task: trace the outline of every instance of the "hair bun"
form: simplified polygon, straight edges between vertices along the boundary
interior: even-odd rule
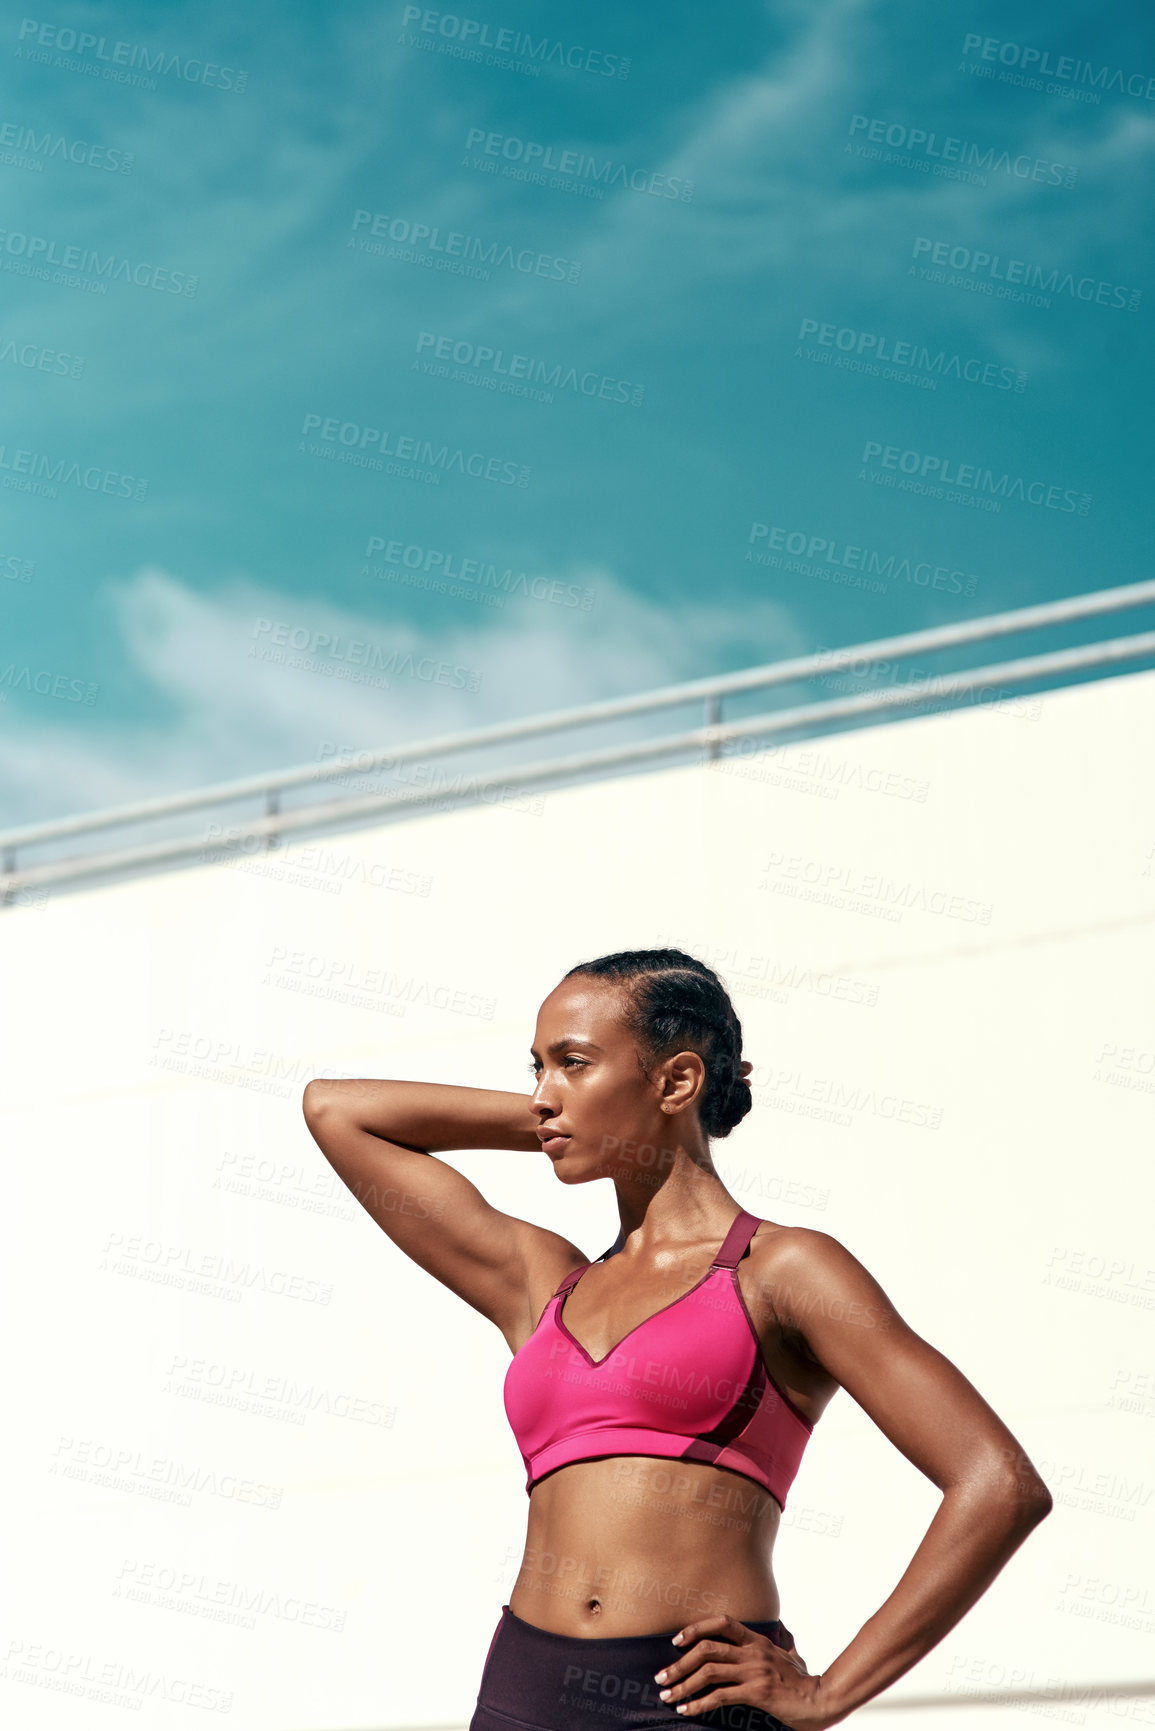
[[[739,1072],[735,1072],[729,1079],[729,1087],[724,1096],[718,1103],[718,1118],[726,1127],[718,1133],[726,1134],[740,1122],[752,1108],[753,1102],[749,1080]]]

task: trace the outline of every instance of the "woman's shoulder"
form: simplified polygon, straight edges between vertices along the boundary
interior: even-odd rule
[[[782,1321],[796,1324],[822,1315],[852,1321],[869,1316],[875,1324],[889,1329],[895,1319],[893,1308],[875,1278],[847,1246],[831,1234],[814,1229],[762,1221],[753,1236],[750,1249],[751,1271],[763,1297]]]
[[[750,1242],[750,1256],[753,1269],[762,1277],[806,1276],[815,1279],[838,1282],[869,1274],[862,1264],[844,1243],[828,1232],[761,1219]]]
[[[772,1220],[760,1218],[751,1240],[750,1255],[760,1263],[773,1264],[793,1264],[818,1263],[824,1260],[833,1262],[852,1255],[845,1245],[831,1234],[811,1228],[780,1223]]]

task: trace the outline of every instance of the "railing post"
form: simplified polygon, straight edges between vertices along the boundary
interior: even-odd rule
[[[722,718],[722,699],[720,694],[714,694],[707,697],[705,701],[705,723],[708,728],[719,726]],[[715,739],[711,739],[707,742],[706,755],[708,760],[716,759],[720,754],[719,742]]]
[[[269,790],[266,796],[266,817],[271,818],[276,817],[281,812],[279,790]],[[271,851],[279,845],[279,838],[275,832],[270,831],[266,837],[265,852]]]

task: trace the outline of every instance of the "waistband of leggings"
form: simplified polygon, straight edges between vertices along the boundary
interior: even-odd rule
[[[645,1635],[611,1637],[595,1636],[570,1636],[543,1629],[522,1619],[512,1612],[508,1604],[503,1604],[502,1617],[524,1640],[535,1639],[545,1644],[569,1645],[591,1650],[596,1647],[606,1647],[624,1652],[628,1645],[644,1642],[666,1642],[692,1619],[673,1625],[669,1629]],[[786,1647],[793,1645],[793,1639],[780,1619],[762,1620],[738,1619],[748,1628],[771,1639],[775,1645]]]

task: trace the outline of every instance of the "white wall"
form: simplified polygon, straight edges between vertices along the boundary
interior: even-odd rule
[[[1057,1510],[957,1631],[895,1688],[896,1698],[1148,1678],[1155,1620],[1151,1198],[1155,843],[1149,776],[1155,673],[1070,688],[1029,702],[898,722],[735,763],[654,772],[550,794],[540,815],[484,806],[52,899],[0,919],[6,1018],[4,1257],[10,1307],[5,1481],[15,1506],[4,1691],[20,1727],[118,1725],[135,1702],[148,1726],[197,1724],[215,1704],[243,1730],[465,1724],[490,1636],[512,1583],[527,1511],[522,1468],[500,1404],[507,1350],[497,1331],[402,1257],[336,1185],[298,1111],[303,1082],[317,1072],[406,1076],[523,1089],[536,1005],[568,965],[604,951],[673,941],[713,961],[732,986],[757,1078],[756,1110],[715,1156],[733,1195],[756,1214],[831,1231],[866,1261],[916,1328],[956,1360],[1019,1435],[1055,1490]],[[794,1487],[778,1554],[785,1616],[812,1668],[824,1666],[889,1592],[933,1510],[937,1496],[843,1394],[823,1418]],[[497,1205],[563,1229],[596,1256],[617,1230],[609,1185],[563,1191],[540,1157],[485,1152],[452,1156]],[[1088,1727],[1155,1718],[1151,1700],[1021,1707]],[[1000,1729],[1009,1707],[917,1713],[917,1721]],[[417,982],[408,1001],[380,972]]]

